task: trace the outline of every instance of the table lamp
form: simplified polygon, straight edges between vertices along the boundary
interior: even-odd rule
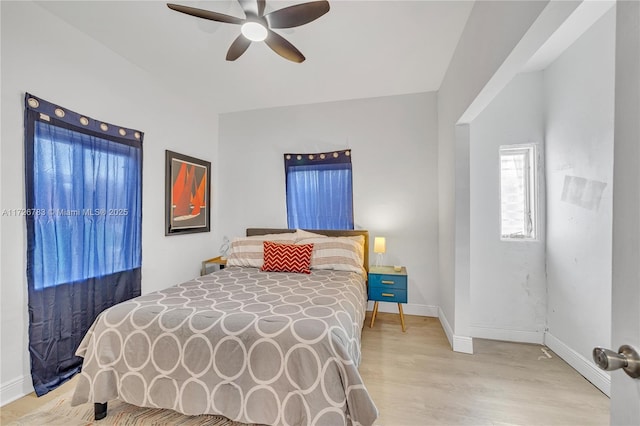
[[[376,265],[377,267],[382,266],[383,260],[383,255],[386,251],[386,242],[385,237],[375,237],[374,242],[374,251],[377,255],[376,260]]]

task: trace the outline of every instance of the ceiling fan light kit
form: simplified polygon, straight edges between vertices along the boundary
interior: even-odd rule
[[[267,30],[264,25],[258,22],[249,21],[242,24],[241,29],[241,33],[249,40],[258,42],[266,39],[268,34]]]
[[[245,19],[202,9],[168,3],[167,5],[170,9],[199,18],[225,23],[241,25],[241,33],[234,41],[227,52],[226,60],[233,61],[242,55],[253,41],[258,42],[263,41],[275,52],[282,57],[291,61],[301,63],[306,59],[303,54],[289,42],[272,29],[283,29],[297,27],[312,22],[328,12],[330,8],[328,1],[324,0],[308,2],[279,9],[264,15],[265,0],[238,0],[245,14]]]

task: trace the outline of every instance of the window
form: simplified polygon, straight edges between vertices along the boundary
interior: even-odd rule
[[[29,345],[32,379],[36,394],[40,396],[62,384],[80,370],[82,359],[75,356],[75,350],[98,314],[110,306],[139,295],[141,287],[142,161],[142,133],[94,120],[26,93],[25,102],[25,174],[27,246],[27,270],[29,325]]]
[[[536,239],[537,218],[536,151],[536,146],[532,144],[526,145],[513,145],[500,147],[500,198],[501,220],[501,239],[508,240]]]
[[[139,166],[139,158],[135,148],[53,125],[46,122],[35,121],[33,171],[34,181],[33,210],[44,213],[34,216],[35,230],[32,270],[34,286],[36,290],[94,277],[98,277],[140,266],[139,230],[136,226],[140,207],[131,201],[139,196],[139,183],[136,178]]]
[[[346,150],[328,153],[306,154],[285,154],[287,221],[289,228],[315,229],[354,229],[353,210],[351,152]]]

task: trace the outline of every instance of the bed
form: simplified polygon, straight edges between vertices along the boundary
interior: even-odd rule
[[[361,354],[360,341],[366,307],[366,268],[368,264],[368,231],[313,231],[249,228],[246,237],[234,239],[226,268],[166,289],[138,297],[105,310],[95,321],[76,352],[84,360],[71,405],[94,402],[96,421],[107,416],[107,401],[118,399],[137,406],[171,409],[189,415],[216,414],[244,423],[299,425],[373,424],[379,414],[358,372]],[[298,272],[273,271],[273,262],[284,262]]]

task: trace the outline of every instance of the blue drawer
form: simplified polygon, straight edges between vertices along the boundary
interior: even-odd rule
[[[369,299],[376,301],[382,301],[400,303],[407,303],[406,280],[405,283],[405,289],[392,288],[394,286],[383,286],[385,287],[377,286],[369,286]]]
[[[389,290],[407,290],[407,275],[380,274],[369,274],[369,287],[378,287],[385,288]]]

